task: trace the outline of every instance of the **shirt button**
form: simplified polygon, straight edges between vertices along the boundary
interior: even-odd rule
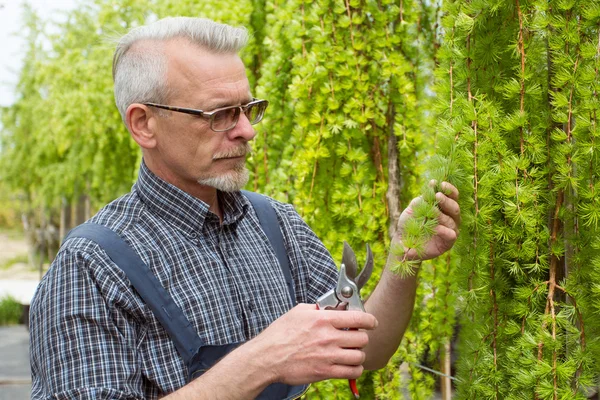
[[[192,239],[196,239],[198,237],[197,233],[193,232],[189,234],[189,237]]]

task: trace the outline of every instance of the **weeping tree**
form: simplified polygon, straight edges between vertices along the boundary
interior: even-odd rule
[[[3,178],[15,188],[26,192],[34,203],[44,203],[50,208],[59,206],[63,198],[75,201],[82,194],[89,194],[97,204],[127,190],[133,181],[132,167],[137,157],[112,101],[112,86],[110,74],[112,50],[104,35],[120,23],[126,24],[131,15],[123,12],[121,20],[111,21],[88,6],[82,6],[66,15],[65,21],[55,26],[55,34],[38,31],[38,38],[29,37],[30,46],[41,40],[50,42],[50,50],[37,46],[28,53],[20,78],[21,82],[35,82],[35,86],[18,85],[17,101],[3,112],[3,145],[2,162]],[[31,33],[40,24],[29,26]]]
[[[2,110],[2,152],[0,173],[7,186],[25,197],[28,209],[41,210],[40,221],[57,220],[59,213],[65,214],[65,204],[73,204],[81,214],[75,221],[82,222],[95,209],[129,190],[135,179],[141,155],[135,143],[131,140],[114,104],[111,71],[114,40],[129,29],[166,15],[199,15],[198,4],[179,2],[162,2],[143,0],[119,4],[104,0],[88,0],[64,15],[60,22],[41,21],[30,8],[25,7],[23,35],[28,47],[16,92],[17,99],[13,105]],[[238,1],[228,9],[227,19],[217,6],[210,8],[202,15],[233,24],[246,24],[252,4]],[[42,41],[50,46],[41,46]]]
[[[437,23],[440,5],[413,1],[393,2],[265,2],[260,0],[210,5],[189,1],[131,1],[120,4],[103,0],[87,1],[68,15],[65,22],[55,26],[56,35],[39,34],[51,43],[51,50],[36,49],[37,62],[23,72],[22,79],[35,81],[33,89],[20,91],[22,99],[3,113],[13,117],[2,132],[9,151],[2,154],[4,164],[22,167],[4,171],[15,188],[23,188],[48,204],[57,204],[65,197],[72,200],[82,193],[90,195],[93,209],[127,191],[135,177],[140,154],[129,137],[113,104],[110,71],[113,44],[107,39],[145,22],[169,15],[205,16],[226,23],[247,26],[254,37],[243,55],[254,91],[272,103],[255,143],[256,150],[249,164],[253,172],[251,188],[293,203],[338,259],[342,240],[347,240],[357,249],[364,249],[364,243],[371,243],[381,269],[396,219],[420,185],[423,157],[431,150],[435,140],[430,109],[432,71],[439,40]],[[424,266],[418,300],[420,307],[404,346],[387,369],[365,375],[361,383],[364,398],[398,397],[398,364],[403,360],[413,360],[408,392],[423,397],[433,390],[434,380],[416,367],[423,357],[436,360],[442,331],[448,331],[446,321],[454,315],[447,300],[448,286],[445,282],[429,283],[445,275],[446,262],[443,267]],[[345,382],[316,384],[311,395],[327,398],[348,396]],[[35,103],[38,108],[23,107],[23,102]],[[37,179],[29,185],[23,185],[21,179]]]
[[[597,176],[600,171],[597,121],[600,56],[600,4],[596,1],[502,1],[445,1],[444,44],[440,52],[440,75],[448,78],[437,86],[443,140],[454,144],[459,165],[471,178],[461,187],[463,218],[462,238],[458,247],[457,280],[459,286],[461,321],[458,398],[475,399],[585,399],[590,387],[597,385],[599,356],[598,279],[600,274],[598,218],[600,214]]]
[[[22,171],[30,172],[37,166],[33,158],[39,158],[44,149],[35,147],[36,138],[33,133],[43,126],[35,116],[42,111],[41,77],[36,73],[37,69],[43,58],[43,53],[41,49],[41,35],[42,23],[35,13],[29,7],[25,7],[23,12],[24,28],[23,38],[27,44],[23,58],[23,65],[16,89],[18,94],[13,106],[2,109],[2,123],[3,127],[1,141],[2,158],[3,184],[9,187],[22,187],[29,193],[39,182],[33,173],[22,173]]]
[[[365,243],[370,243],[375,253],[377,277],[384,265],[389,241],[400,212],[420,189],[423,157],[431,152],[435,137],[432,133],[433,119],[430,106],[434,63],[439,40],[437,23],[440,5],[414,1],[328,1],[295,1],[267,2],[266,16],[269,27],[262,45],[270,51],[262,66],[257,92],[259,97],[269,99],[270,107],[255,142],[255,153],[250,163],[253,173],[252,187],[275,198],[292,203],[339,261],[342,243],[346,239],[364,257]],[[423,357],[437,359],[441,331],[450,324],[441,329],[437,322],[455,314],[450,306],[437,313],[439,302],[447,303],[446,290],[430,284],[434,276],[444,275],[430,265],[425,268],[418,298],[422,313],[416,319],[404,345],[386,369],[365,374],[359,383],[363,398],[396,398],[400,397],[399,364],[404,360],[413,359],[411,382],[404,390],[422,398],[431,393],[435,382],[431,375],[423,375],[417,366]],[[328,381],[313,385],[309,398],[346,398],[350,395],[345,382]],[[451,336],[452,328],[443,335]]]

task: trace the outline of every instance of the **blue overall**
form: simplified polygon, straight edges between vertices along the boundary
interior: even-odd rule
[[[102,225],[86,222],[70,231],[65,240],[76,237],[89,239],[104,249],[114,263],[125,272],[132,285],[159,321],[173,342],[188,369],[188,382],[203,374],[219,360],[242,343],[234,343],[217,346],[206,345],[184,314],[148,267],[137,254],[117,233]],[[262,228],[274,249],[286,281],[292,304],[296,304],[294,286],[281,232],[275,212],[266,197],[256,193],[243,191],[244,195],[250,200],[259,219]],[[274,383],[267,387],[257,398],[266,400],[283,399],[293,399],[302,395],[309,385],[293,386],[280,383]]]

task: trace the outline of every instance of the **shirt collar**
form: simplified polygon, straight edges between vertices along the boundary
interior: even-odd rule
[[[142,161],[137,182],[134,184],[133,191],[137,192],[142,203],[154,213],[188,234],[200,232],[206,219],[210,217],[209,205],[201,200],[168,183],[157,176]],[[235,224],[244,217],[250,204],[240,191],[232,192],[226,192],[218,191],[219,200],[223,213],[223,225]]]

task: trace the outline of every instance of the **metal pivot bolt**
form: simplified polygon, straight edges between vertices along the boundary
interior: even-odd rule
[[[349,286],[342,287],[341,294],[344,298],[351,298],[354,292],[353,288]]]

